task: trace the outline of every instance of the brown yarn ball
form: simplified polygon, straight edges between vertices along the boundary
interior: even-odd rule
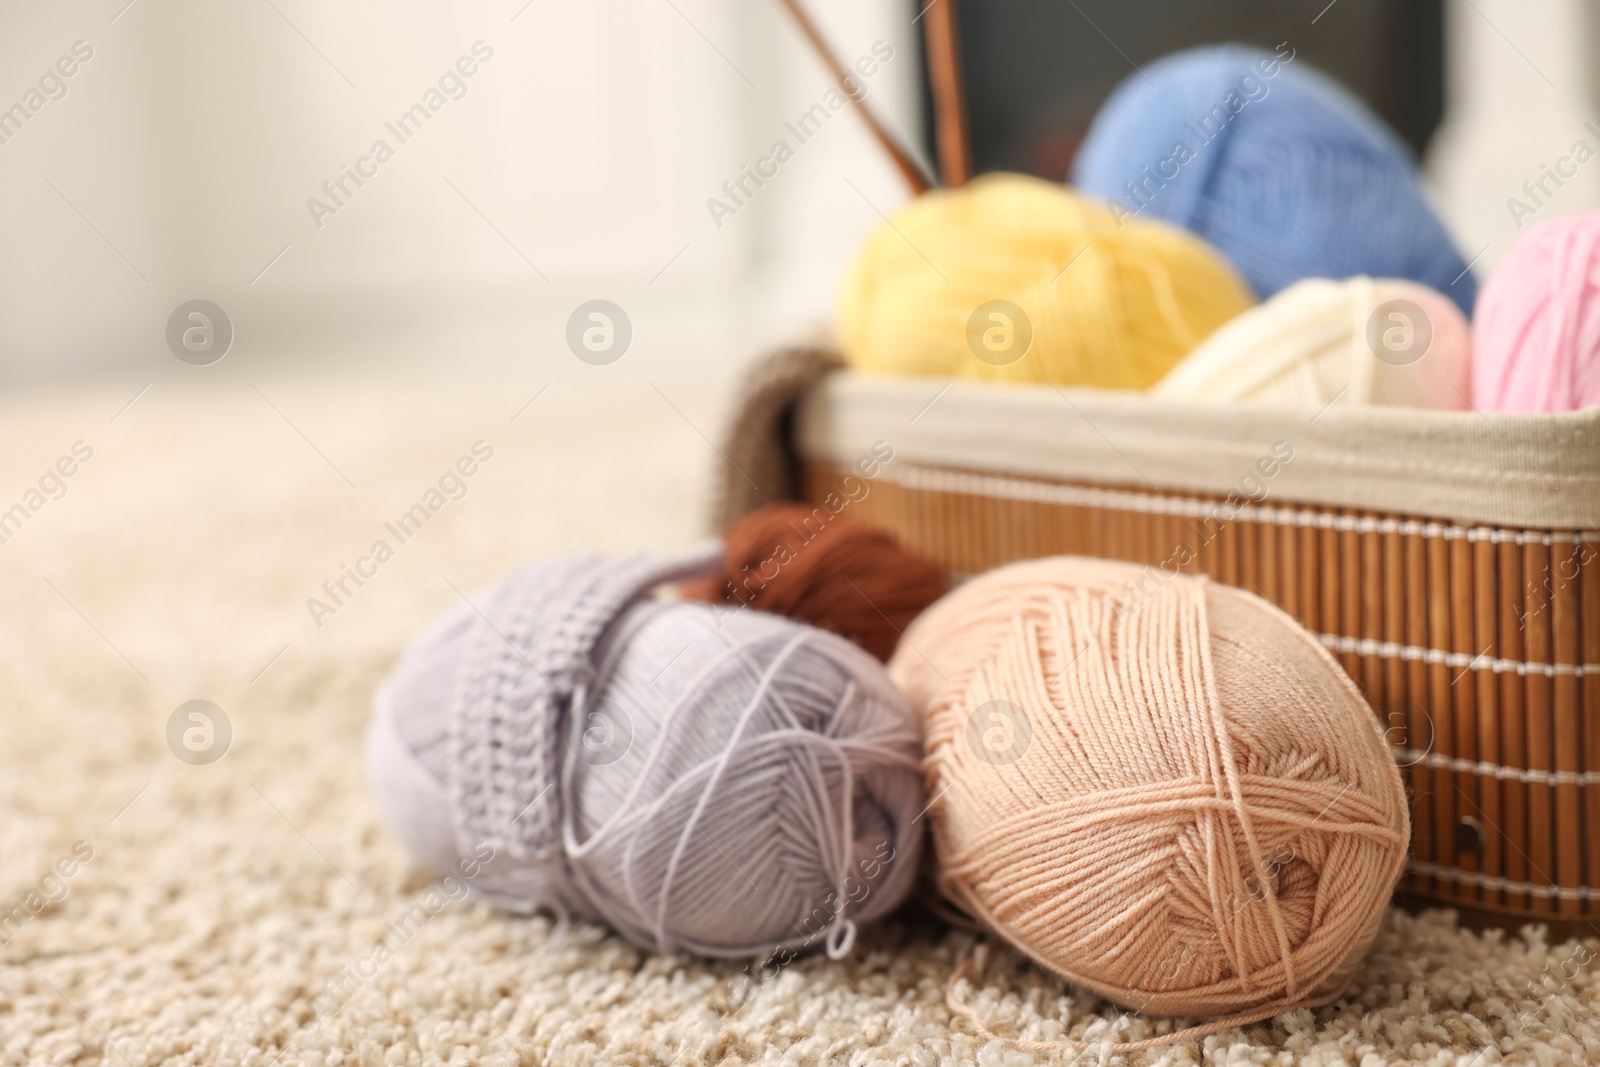
[[[732,523],[722,534],[725,548],[722,574],[686,585],[682,592],[687,599],[738,604],[784,616],[842,635],[886,663],[910,622],[947,591],[947,584],[938,568],[900,545],[892,536],[816,504],[776,503],[762,508]]]

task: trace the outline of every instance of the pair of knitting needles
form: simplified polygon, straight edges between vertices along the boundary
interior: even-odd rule
[[[921,15],[935,118],[935,131],[942,187],[953,188],[961,186],[971,177],[971,157],[958,36],[957,0],[922,0]],[[884,126],[859,93],[850,92],[850,77],[799,0],[781,0],[811,45],[861,115],[871,134],[891,159],[914,195],[921,195],[934,185],[917,161]]]

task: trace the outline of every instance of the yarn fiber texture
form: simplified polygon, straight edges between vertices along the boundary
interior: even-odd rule
[[[734,957],[823,945],[836,957],[849,952],[857,924],[888,912],[904,898],[914,880],[920,840],[920,732],[915,717],[880,665],[844,639],[776,616],[650,598],[660,583],[704,575],[721,551],[712,543],[686,555],[566,556],[525,567],[445,615],[418,638],[379,693],[367,754],[369,777],[387,822],[424,864],[441,871],[473,868],[472,894],[518,912],[538,909],[605,922],[637,945],[658,951]]]
[[[780,503],[764,507],[730,525],[723,534],[725,549],[721,573],[685,586],[684,595],[691,599],[735,604],[786,616],[843,636],[886,663],[911,620],[948,591],[943,575],[933,564],[901,546],[892,536],[819,505]]]
[[[972,580],[933,606],[910,629],[890,669],[924,719],[933,832],[943,892],[1026,954],[1069,980],[1131,1009],[1239,1024],[1336,998],[1370,944],[1405,861],[1410,827],[1401,780],[1366,702],[1330,656],[1286,615],[1259,597],[1197,578],[1100,560],[1056,557],[1006,566]]]
[[[1234,264],[1263,300],[1305,277],[1362,275],[1412,279],[1447,294],[1470,317],[1477,291],[1473,277],[1425,195],[1416,166],[1406,146],[1353,95],[1281,47],[1277,55],[1237,45],[1199,47],[1169,56],[1124,79],[1098,112],[1074,162],[1072,181],[1086,193],[1116,200],[1132,216],[1173,221],[1206,239]]]
[[[959,189],[930,192],[911,201],[873,230],[847,269],[840,295],[839,328],[847,363],[855,369],[880,374],[927,375],[1139,390],[1148,388],[1215,329],[1254,302],[1243,282],[1216,253],[1191,235],[1160,222],[1118,221],[1106,206],[1042,179],[1010,174],[986,175]],[[1006,312],[1010,322],[992,318],[984,305],[1004,300],[1022,313]],[[998,352],[983,348],[985,335],[994,337]]]
[[[1428,287],[1404,280],[1357,277],[1345,281],[1317,278],[1300,281],[1225,325],[1185,358],[1151,392],[1158,397],[1211,402],[1243,401],[1318,407],[1380,404],[1454,410],[1468,407],[1472,362],[1470,326],[1453,303]]]
[[[1536,224],[1520,235],[1485,284],[1475,323],[1474,405],[1484,411],[1548,412],[1570,411],[1600,403],[1600,211],[1587,211]]]

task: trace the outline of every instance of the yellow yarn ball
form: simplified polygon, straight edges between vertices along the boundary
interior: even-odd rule
[[[931,192],[910,202],[872,232],[846,272],[840,300],[839,325],[845,356],[852,367],[870,373],[927,375],[1126,389],[1147,389],[1214,330],[1255,303],[1247,287],[1221,257],[1193,235],[1163,223],[1114,215],[1108,206],[1043,179],[995,173],[957,190]]]

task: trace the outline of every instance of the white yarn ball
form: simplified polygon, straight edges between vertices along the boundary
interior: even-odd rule
[[[1411,281],[1360,276],[1341,281],[1319,278],[1305,279],[1231,320],[1194,349],[1150,391],[1156,397],[1211,402],[1243,401],[1302,407],[1388,405],[1451,410],[1466,409],[1470,395],[1471,347],[1469,326],[1453,301],[1427,287]]]

